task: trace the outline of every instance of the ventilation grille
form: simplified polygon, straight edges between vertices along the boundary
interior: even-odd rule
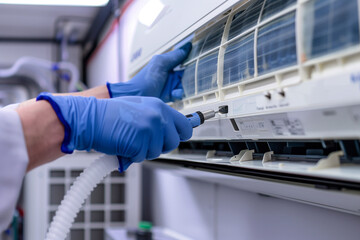
[[[326,157],[331,153],[337,151],[343,151],[344,155],[341,159],[341,163],[353,163],[360,164],[360,144],[359,140],[316,141],[316,140],[310,141],[283,141],[279,142],[275,141],[192,141],[179,143],[179,154],[193,154],[206,155],[208,151],[216,151],[216,156],[224,156],[231,157],[237,154],[244,149],[254,150],[254,160],[261,160],[265,152],[273,151],[273,161],[280,160],[310,162],[316,162],[322,158]]]
[[[126,221],[125,182],[125,174],[121,174],[118,172],[113,172],[110,176],[106,177],[103,182],[96,187],[79,212],[71,229],[70,233],[67,237],[67,240],[99,240],[104,238],[104,229],[108,227],[117,227],[124,226]],[[52,220],[58,207],[66,192],[77,176],[79,176],[83,169],[62,169],[57,167],[49,170],[49,193],[48,198],[49,210],[48,215],[49,225]]]

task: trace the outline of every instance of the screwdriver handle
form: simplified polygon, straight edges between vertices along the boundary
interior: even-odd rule
[[[191,114],[186,115],[186,116],[188,119],[193,128],[195,128],[204,123],[205,119],[204,120],[204,115],[199,111],[196,112]]]

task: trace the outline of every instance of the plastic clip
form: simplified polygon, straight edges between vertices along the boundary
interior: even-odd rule
[[[267,151],[269,152],[265,152],[263,156],[262,162],[263,164],[267,162],[271,161],[271,158],[274,153],[273,151]]]
[[[254,150],[244,149],[246,150],[241,150],[239,154],[233,156],[230,160],[231,161],[238,161],[240,162],[249,161],[253,160],[253,156]]]
[[[207,150],[206,159],[207,159],[215,157],[216,151],[217,150],[209,150],[208,152]]]
[[[343,151],[337,151],[329,154],[330,155],[326,158],[320,159],[314,167],[309,168],[311,171],[324,169],[338,167],[340,166],[340,156],[344,155]]]

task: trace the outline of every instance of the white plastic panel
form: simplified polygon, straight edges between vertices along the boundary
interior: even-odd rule
[[[233,188],[220,186],[217,191],[217,201],[219,204],[216,211],[217,227],[217,239],[238,239],[238,236],[248,240],[267,239],[286,240],[290,239],[295,240],[311,239],[322,240],[333,240],[342,239],[351,240],[356,239],[360,231],[357,226],[360,222],[360,217],[302,204],[281,199],[254,194],[244,191],[237,191]],[[315,196],[317,195],[316,191],[303,192],[297,188],[298,193]],[[327,197],[333,199],[337,198],[334,196],[321,196],[321,200]],[[274,188],[268,185],[267,187],[273,190]],[[294,198],[289,200],[296,200]]]
[[[152,191],[150,203],[150,209],[156,225],[161,225],[180,232],[194,239],[204,240],[239,239],[266,239],[269,235],[281,239],[307,239],[336,240],[340,238],[348,240],[356,239],[360,230],[357,226],[360,222],[360,217],[356,215],[343,213],[352,208],[355,213],[359,205],[359,195],[321,189],[316,189],[305,186],[293,185],[236,176],[227,175],[174,166],[168,164],[146,163],[146,171],[152,170],[148,183]]]
[[[213,211],[216,203],[214,198],[215,190],[214,186],[205,183],[200,181],[195,181],[192,179],[180,178],[169,171],[158,170],[151,180],[154,184],[150,196],[151,209],[154,213],[153,221],[155,225],[166,227],[173,230],[188,236],[192,239],[208,239],[206,240],[214,239],[213,230],[215,222]]]
[[[155,54],[160,53],[169,49],[178,42],[185,38],[198,28],[203,25],[216,16],[232,6],[238,0],[209,0],[205,3],[202,1],[196,1],[186,0],[182,1],[170,0],[161,0],[162,4],[165,6],[163,11],[153,25],[149,28],[144,25],[138,23],[133,40],[131,51],[132,56],[138,55],[136,58],[132,58],[130,66],[130,74],[132,74],[140,68]],[[142,0],[145,4],[147,0]]]
[[[309,81],[301,85],[285,89],[285,97],[274,91],[269,92],[272,96],[270,101],[264,94],[252,95],[236,99],[224,101],[220,103],[203,105],[183,110],[184,114],[188,114],[199,110],[204,111],[211,109],[215,110],[221,105],[229,105],[229,113],[225,115],[218,114],[213,120],[209,120],[206,124],[194,129],[193,139],[244,139],[279,139],[286,138],[311,139],[354,138],[360,138],[360,131],[358,119],[360,100],[360,90],[357,84],[353,82],[351,76],[359,71],[355,68],[346,73],[347,77],[344,78],[345,72],[340,74],[343,76],[336,75],[328,76],[329,75],[319,76],[316,81]],[[292,134],[287,130],[283,130],[282,134],[277,134],[270,122],[275,119],[298,119],[301,123],[304,134]],[[230,124],[230,118],[234,118],[237,122],[260,121],[266,123],[264,129],[255,129],[251,132],[241,131],[235,131]],[[326,115],[325,113],[330,110],[335,114]],[[317,92],[316,89],[322,89],[322,92]],[[346,91],[346,95],[338,93]]]

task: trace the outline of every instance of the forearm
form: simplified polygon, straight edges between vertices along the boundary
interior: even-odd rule
[[[110,98],[109,95],[108,89],[107,89],[106,85],[102,85],[104,86],[100,86],[86,90],[81,92],[67,93],[56,93],[52,95],[61,96],[67,96],[71,95],[72,96],[95,97],[99,99],[105,99]],[[20,106],[24,106],[30,104],[28,103],[33,103],[37,100],[34,98],[29,100],[28,100],[21,103]]]
[[[61,144],[64,138],[64,128],[50,104],[46,101],[32,101],[34,102],[29,102],[25,105],[20,105],[16,110],[19,114],[23,129],[29,160],[27,171],[58,158],[65,154],[61,152]]]
[[[91,97],[91,96],[95,97],[99,99],[104,99],[109,98],[109,93],[107,88],[106,85],[102,85],[104,86],[100,86],[93,88],[80,92],[71,93],[67,93],[53,94],[56,95],[65,96],[69,95],[76,96]]]

